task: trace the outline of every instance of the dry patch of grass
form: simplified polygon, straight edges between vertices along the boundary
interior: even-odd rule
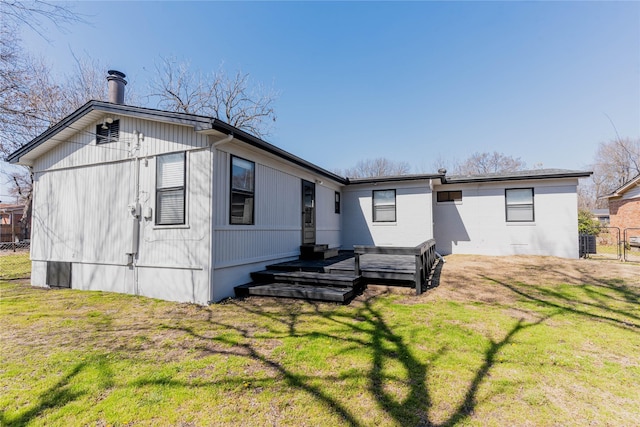
[[[0,282],[0,425],[343,425],[362,426],[393,425],[637,425],[640,411],[640,266],[583,260],[562,260],[557,258],[450,256],[440,272],[439,286],[416,298],[412,289],[372,286],[348,306],[266,298],[250,298],[203,307],[107,293],[33,288],[24,284]]]

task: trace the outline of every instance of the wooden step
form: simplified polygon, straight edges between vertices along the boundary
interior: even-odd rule
[[[312,245],[300,245],[300,260],[321,260],[331,258],[337,256],[340,251],[336,248],[329,249],[327,244],[316,244]]]
[[[328,249],[328,245],[326,244],[305,244],[300,246],[300,249],[301,253],[305,253],[320,252],[324,251]]]
[[[349,287],[316,286],[286,283],[280,283],[276,282],[267,284],[261,283],[251,283],[235,287],[236,297],[261,296],[295,298],[346,303],[351,300],[355,294],[354,289]]]
[[[332,287],[358,287],[361,278],[352,274],[346,275],[321,273],[317,272],[295,271],[266,270],[251,273],[251,277],[254,282],[261,283],[268,283],[275,282],[306,285],[322,285]]]

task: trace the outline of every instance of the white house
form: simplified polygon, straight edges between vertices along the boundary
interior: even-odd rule
[[[91,101],[8,157],[10,162],[30,166],[34,177],[31,256],[33,284],[110,291],[204,304],[233,296],[233,287],[250,281],[249,274],[275,262],[297,259],[302,244],[323,243],[332,248],[350,249],[354,245],[413,246],[433,237],[440,253],[508,254],[536,254],[578,258],[576,187],[579,179],[591,172],[547,170],[501,175],[451,177],[440,174],[351,180],[336,175],[214,118],[121,105],[123,84],[112,74],[112,102]]]

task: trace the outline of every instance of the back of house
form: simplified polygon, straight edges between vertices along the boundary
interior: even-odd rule
[[[294,260],[300,255],[301,246],[322,244],[334,249],[352,249],[356,245],[412,247],[434,237],[439,252],[503,255],[526,254],[578,257],[576,188],[580,177],[588,176],[590,172],[553,170],[454,178],[444,173],[348,180],[214,118],[124,105],[121,83],[110,102],[91,101],[11,155],[8,160],[31,167],[34,179],[31,252],[33,285],[119,292],[177,301],[204,304],[233,296],[234,287],[250,281],[250,273],[276,262]],[[125,77],[121,73],[110,77],[117,83]]]

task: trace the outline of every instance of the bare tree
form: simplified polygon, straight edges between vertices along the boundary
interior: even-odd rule
[[[82,16],[75,12],[66,4],[58,2],[39,0],[24,1],[18,0],[2,0],[0,3],[0,12],[3,18],[3,23],[9,22],[18,25],[22,24],[27,26],[47,41],[46,32],[47,23],[52,24],[61,30],[65,29],[67,25],[80,22],[85,22]]]
[[[594,185],[592,179],[581,179],[577,188],[578,208],[582,210],[592,210],[598,208],[597,197]]]
[[[360,160],[354,167],[348,168],[344,171],[336,170],[336,173],[351,178],[359,178],[382,177],[408,175],[411,169],[409,163],[401,161],[393,161],[389,159],[380,157],[382,158]]]
[[[218,71],[207,74],[197,71],[192,71],[188,62],[177,62],[175,58],[162,58],[161,63],[156,66],[156,74],[151,84],[151,96],[158,98],[158,107],[172,111],[213,116],[234,126],[260,137],[268,136],[271,129],[271,125],[276,119],[274,108],[277,93],[271,88],[252,82],[249,74],[239,71],[229,76],[221,67]]]
[[[632,179],[640,173],[640,139],[633,140],[628,138],[623,139],[618,138],[608,142],[601,143],[596,153],[593,179],[599,196],[605,195]]]
[[[630,180],[640,174],[640,139],[618,138],[600,144],[596,153],[593,168],[592,183],[584,187],[592,187],[589,192],[593,200],[589,201],[597,207],[604,208],[607,202],[602,197],[610,193],[614,190]]]
[[[0,158],[4,157],[45,130],[75,108],[75,104],[64,98],[60,85],[54,81],[49,66],[41,59],[34,58],[25,52],[17,35],[21,26],[26,25],[45,39],[47,24],[52,24],[60,30],[65,30],[65,25],[84,21],[82,17],[72,11],[68,6],[58,3],[39,0],[26,2],[14,0],[1,0],[0,5],[0,12],[2,16],[0,23]],[[12,185],[10,192],[18,197],[25,205],[24,221],[29,219],[32,190],[32,177],[28,169],[7,172],[5,180]]]
[[[495,151],[491,153],[487,152],[477,152],[472,155],[461,163],[455,165],[453,173],[460,175],[474,175],[496,173],[513,172],[526,169],[526,164],[523,160],[502,154]]]

